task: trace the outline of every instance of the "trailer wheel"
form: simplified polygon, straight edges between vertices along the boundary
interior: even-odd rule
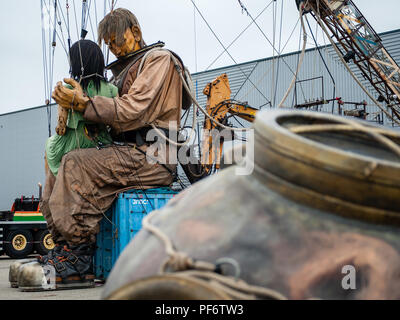
[[[12,231],[7,235],[4,250],[7,255],[12,258],[19,259],[25,257],[33,252],[33,237],[31,232],[27,230],[21,230],[17,231]]]
[[[47,255],[47,253],[55,247],[52,237],[49,231],[47,230],[41,230],[36,233],[35,238],[35,250],[41,255]]]

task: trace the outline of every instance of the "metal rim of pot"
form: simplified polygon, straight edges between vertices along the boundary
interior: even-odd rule
[[[400,205],[400,162],[391,161],[363,154],[348,151],[318,142],[303,135],[290,132],[290,124],[297,123],[306,123],[348,124],[353,121],[342,117],[308,111],[273,110],[259,113],[254,124],[255,134],[255,154],[248,153],[249,160],[254,161],[256,169],[269,177],[266,181],[278,191],[285,193],[293,199],[315,207],[344,215],[359,218],[376,223],[391,223],[400,224],[399,211]],[[396,143],[400,142],[400,133],[388,129],[388,134],[395,137]],[[373,139],[363,134],[358,134],[361,140],[369,141]],[[372,128],[383,128],[357,120],[356,123],[366,124]],[[271,182],[274,178],[281,181]],[[377,148],[383,148],[376,142]],[[305,199],[302,199],[302,192]]]

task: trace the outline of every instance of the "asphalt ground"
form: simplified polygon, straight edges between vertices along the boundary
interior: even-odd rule
[[[103,284],[97,283],[95,288],[78,289],[70,290],[47,291],[41,292],[22,292],[15,288],[10,288],[9,277],[9,267],[15,260],[4,255],[0,257],[0,300],[99,300],[102,292]]]

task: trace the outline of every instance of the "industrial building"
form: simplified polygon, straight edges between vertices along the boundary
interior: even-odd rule
[[[9,210],[14,199],[22,195],[29,196],[38,194],[37,182],[44,184],[44,145],[49,133],[48,122],[51,113],[51,130],[53,134],[57,119],[57,107],[53,105],[49,107],[42,106],[0,115],[0,174],[2,182],[0,186],[0,210]],[[295,88],[288,97],[285,106],[290,107],[307,102],[318,100],[326,100],[339,97],[346,103],[343,107],[348,109],[364,107],[362,102],[366,101],[367,120],[389,126],[393,125],[373,103],[350,76],[331,46],[326,46],[307,50],[304,59]],[[206,98],[202,92],[206,84],[221,74],[226,73],[229,79],[232,92],[231,98],[244,102],[256,108],[266,109],[277,105],[285,93],[293,77],[293,70],[296,70],[299,58],[299,51],[277,57],[272,57],[197,73],[192,75],[197,97],[200,104],[205,106]],[[386,48],[396,62],[400,65],[400,29],[380,34]],[[336,101],[318,107],[318,111],[339,113],[339,107]],[[360,77],[364,85],[377,97],[377,95],[368,82]],[[357,68],[350,62],[351,68],[359,75]],[[200,115],[198,121],[202,122],[204,118]],[[247,125],[243,121],[239,121],[241,125]]]

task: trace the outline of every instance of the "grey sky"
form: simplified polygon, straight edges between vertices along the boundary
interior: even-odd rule
[[[0,60],[2,75],[0,82],[2,97],[0,105],[0,114],[44,104],[45,96],[44,87],[42,53],[40,0],[3,1],[0,13],[0,41],[1,45]],[[192,72],[205,70],[209,65],[223,50],[200,16],[196,13],[196,43],[194,29],[194,8],[190,0],[148,0],[144,1],[118,0],[117,7],[126,7],[136,14],[141,24],[145,41],[149,44],[161,40],[165,42],[167,47],[178,53]],[[237,0],[196,0],[196,4],[222,42],[226,47],[251,21],[250,17],[243,13]],[[400,1],[396,0],[355,0],[356,4],[378,33],[400,28],[398,13],[400,9]],[[273,50],[254,23],[228,51],[238,64],[239,63],[273,55]],[[277,11],[275,39],[276,46],[279,47],[281,7],[283,1],[282,39],[280,43],[285,44],[299,17],[294,0],[276,0]],[[68,76],[68,65],[66,55],[59,40],[56,49],[53,86],[56,81]],[[272,42],[274,25],[273,4],[256,21]],[[272,0],[241,0],[254,18],[258,15]],[[296,51],[299,47],[299,26],[298,25],[295,32],[284,52]],[[92,24],[95,24],[94,1],[96,1],[98,21],[103,17],[103,0],[93,0],[92,5]],[[72,7],[73,0],[69,0],[71,21],[70,28],[73,43],[78,39]],[[234,64],[231,58],[225,53],[211,68]],[[81,17],[81,0],[75,0],[79,26]],[[93,39],[92,30],[89,23],[87,39]],[[318,42],[324,44],[319,30]],[[60,0],[61,5],[65,8],[66,0]],[[197,48],[197,61],[195,51],[195,43]]]

